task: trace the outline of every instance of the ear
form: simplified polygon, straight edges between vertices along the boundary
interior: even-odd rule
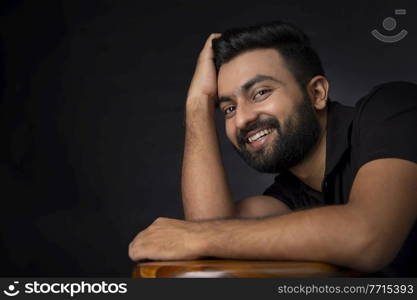
[[[328,99],[329,82],[328,81],[325,77],[321,75],[317,75],[311,79],[307,86],[307,91],[310,98],[315,109],[319,110],[323,110],[326,107]]]

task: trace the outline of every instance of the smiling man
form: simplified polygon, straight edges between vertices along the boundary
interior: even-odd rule
[[[375,87],[352,108],[328,99],[329,84],[318,56],[311,47],[308,37],[294,26],[281,21],[244,28],[233,29],[221,34],[212,34],[201,51],[186,102],[186,135],[182,179],[182,194],[186,220],[159,218],[146,229],[138,234],[129,246],[129,255],[134,260],[146,259],[165,260],[192,259],[208,256],[226,258],[319,261],[369,272],[384,270],[387,275],[417,275],[416,245],[417,187],[417,140],[413,131],[417,126],[417,86],[411,83],[401,82],[388,83]],[[274,183],[262,194],[235,202],[232,198],[221,159],[214,118],[216,106],[224,113],[227,137],[244,161],[260,172],[277,173]]]

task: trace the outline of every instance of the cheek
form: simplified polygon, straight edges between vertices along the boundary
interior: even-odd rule
[[[290,115],[292,110],[292,108],[294,105],[294,100],[290,98],[286,97],[280,97],[274,96],[276,97],[272,97],[263,103],[262,102],[262,107],[260,107],[259,113],[262,114],[266,114],[272,116],[273,116],[278,120],[282,120],[286,118],[286,116]]]

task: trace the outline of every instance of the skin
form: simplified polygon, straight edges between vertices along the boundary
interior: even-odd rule
[[[344,266],[363,271],[376,271],[392,261],[415,221],[417,213],[417,164],[404,160],[392,158],[374,160],[363,165],[359,170],[354,180],[348,203],[344,205],[333,205],[293,212],[279,200],[268,196],[252,196],[234,205],[221,161],[214,121],[214,102],[219,97],[231,98],[221,103],[221,109],[233,114],[226,116],[226,132],[230,141],[236,146],[236,133],[248,123],[264,116],[272,116],[282,122],[292,114],[295,104],[302,99],[301,90],[279,54],[271,49],[255,50],[241,54],[222,66],[217,79],[212,58],[211,40],[220,35],[214,34],[209,37],[199,57],[195,73],[188,94],[186,108],[186,135],[182,179],[183,202],[186,220],[158,218],[147,228],[139,233],[129,245],[129,257],[136,261],[144,259],[163,260],[195,259],[206,256],[243,259],[263,259],[319,261]],[[316,190],[320,190],[325,165],[326,123],[326,109],[328,82],[323,76],[311,78],[306,90],[321,125],[322,133],[316,145],[304,159],[289,171]],[[244,83],[259,74],[271,76],[278,80],[260,82],[244,92],[241,88]],[[272,132],[263,142],[262,147],[268,147],[272,138],[280,138]],[[256,94],[263,89],[270,89],[268,93]]]
[[[219,97],[224,100],[218,105],[225,115],[226,132],[227,136],[233,145],[238,148],[237,138],[238,132],[259,118],[270,116],[274,117],[282,124],[294,114],[295,106],[303,101],[304,96],[297,81],[287,67],[285,62],[275,49],[256,49],[242,54],[222,66],[219,73],[218,86]],[[290,170],[297,176],[316,190],[320,190],[321,181],[324,175],[325,143],[326,103],[328,96],[328,81],[322,76],[316,76],[311,81],[308,87],[308,94],[316,111],[322,130],[319,142],[303,162]],[[265,80],[260,81],[247,90],[242,89],[245,83],[259,75],[268,76]],[[276,130],[264,138],[262,146],[269,149],[272,139],[279,139]],[[248,151],[255,150],[251,144],[247,144]]]

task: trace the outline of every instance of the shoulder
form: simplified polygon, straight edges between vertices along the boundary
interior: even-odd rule
[[[375,86],[369,94],[362,98],[356,105],[356,114],[352,132],[353,143],[356,147],[359,157],[358,167],[369,161],[382,158],[398,158],[408,160],[413,162],[417,162],[417,141],[414,130],[417,126],[417,85],[409,82],[391,82]]]
[[[396,82],[389,82],[378,85],[372,88],[370,92],[358,101],[356,105],[355,105],[358,117],[363,117],[364,114],[368,118],[377,118],[381,116],[391,115],[396,112],[406,110],[413,110],[417,111],[417,84],[403,81],[398,81]]]

